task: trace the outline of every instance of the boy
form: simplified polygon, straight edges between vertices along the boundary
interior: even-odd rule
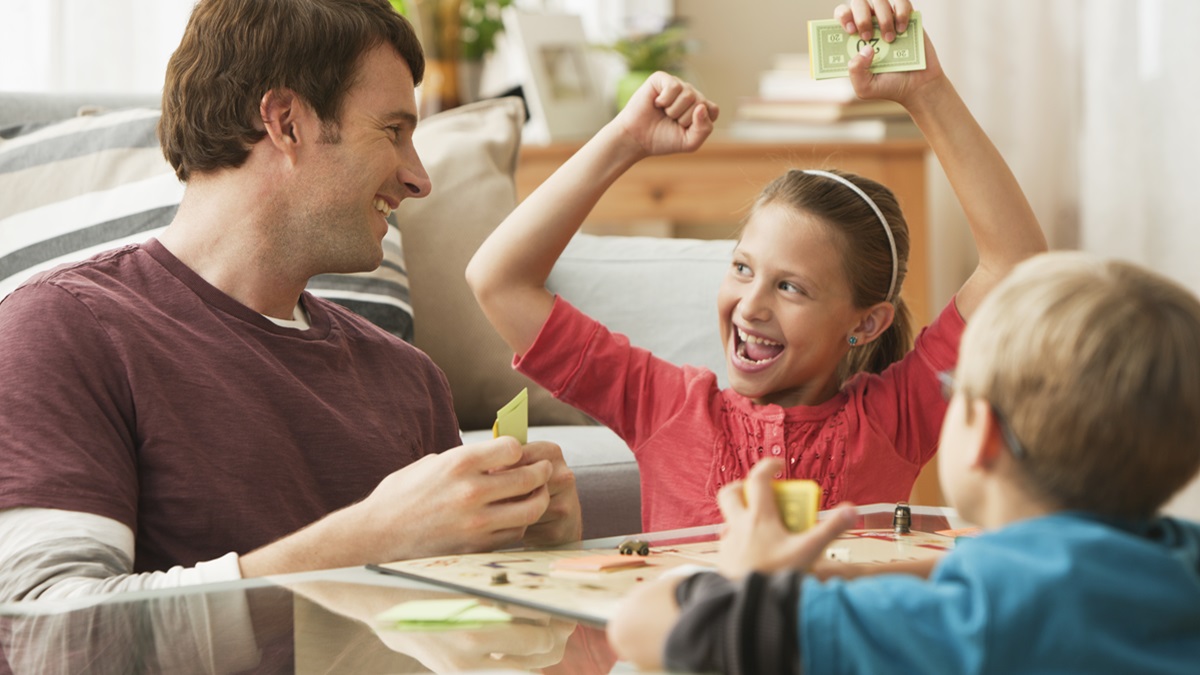
[[[728,530],[722,542],[721,570],[738,581],[713,573],[663,580],[632,594],[609,626],[610,640],[620,655],[644,667],[731,672],[1194,672],[1200,662],[1200,526],[1154,514],[1200,470],[1200,303],[1189,291],[1129,263],[1097,260],[1081,253],[1051,253],[1023,262],[984,302],[964,334],[956,376],[945,378],[950,403],[941,434],[940,478],[945,494],[961,515],[986,530],[979,538],[962,542],[936,565],[928,579],[893,574],[823,582],[802,575],[829,542],[852,523],[851,509],[842,509],[805,534],[786,535],[770,495],[771,463],[760,463],[748,477],[748,503],[743,505],[738,482],[719,495]]]

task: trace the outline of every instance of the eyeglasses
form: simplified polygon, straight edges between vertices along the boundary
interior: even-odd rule
[[[1002,436],[1011,453],[1016,460],[1025,460],[1029,456],[1024,445],[1020,442],[1005,416],[993,402],[987,401],[999,425]],[[950,400],[956,390],[956,383],[952,374],[948,371],[943,371],[936,374],[941,387],[941,392],[946,402]]]

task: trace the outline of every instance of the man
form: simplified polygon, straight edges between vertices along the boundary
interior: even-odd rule
[[[549,544],[578,539],[581,529],[577,492],[557,445],[503,439],[462,447],[445,377],[424,354],[347,311],[302,291],[316,274],[370,270],[380,265],[387,216],[403,199],[425,197],[432,187],[411,142],[417,118],[414,88],[423,75],[424,60],[411,26],[383,0],[201,0],[168,67],[159,133],[165,154],[187,187],[176,217],[161,237],[37,276],[0,303],[0,533],[0,600],[45,598],[233,579],[525,544]]]

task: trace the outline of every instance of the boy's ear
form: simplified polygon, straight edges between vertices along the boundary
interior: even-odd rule
[[[1005,452],[1005,443],[999,420],[991,404],[984,399],[976,398],[969,403],[972,407],[971,414],[977,416],[981,440],[970,465],[986,470],[992,469],[1000,458]]]
[[[298,144],[308,136],[304,128],[309,116],[309,109],[293,91],[284,88],[269,90],[260,101],[260,116],[269,141],[274,148],[295,162]]]
[[[858,344],[866,344],[876,339],[891,326],[895,316],[895,306],[889,302],[881,302],[869,308],[861,318],[859,323],[853,331],[853,335],[858,336]]]

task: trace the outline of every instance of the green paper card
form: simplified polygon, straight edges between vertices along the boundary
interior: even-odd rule
[[[522,389],[515,397],[498,411],[496,421],[493,427],[493,437],[508,436],[514,437],[523,445],[527,443],[528,421],[528,394],[527,389]]]
[[[508,613],[494,607],[481,605],[474,598],[453,599],[418,600],[401,603],[377,615],[377,621],[403,628],[460,628],[486,624],[510,622],[513,618]]]

